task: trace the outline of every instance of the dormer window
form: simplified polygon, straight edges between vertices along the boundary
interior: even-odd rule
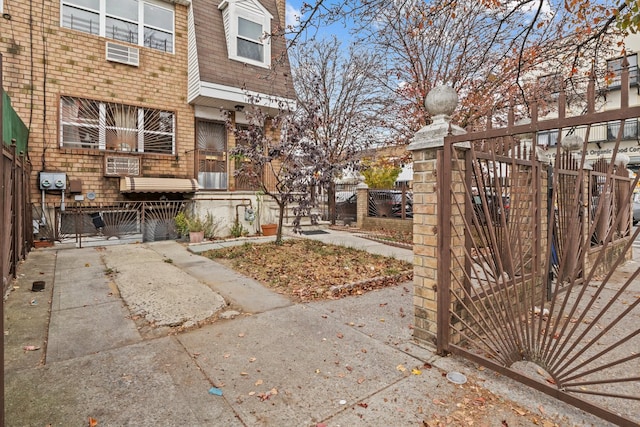
[[[223,0],[218,7],[222,12],[229,59],[235,60],[267,68],[271,66],[271,50],[270,35],[272,15],[256,0]]]

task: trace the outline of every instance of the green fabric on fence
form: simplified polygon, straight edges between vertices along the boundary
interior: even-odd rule
[[[4,144],[10,146],[12,138],[16,140],[17,152],[26,152],[29,133],[29,131],[27,127],[12,107],[10,99],[6,92],[2,92],[2,101],[3,105],[2,114],[3,127],[2,138]]]

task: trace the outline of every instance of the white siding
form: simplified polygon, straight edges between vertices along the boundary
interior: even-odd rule
[[[190,6],[188,10],[188,92],[187,101],[190,102],[200,95],[200,80],[196,38],[193,11],[193,7]]]

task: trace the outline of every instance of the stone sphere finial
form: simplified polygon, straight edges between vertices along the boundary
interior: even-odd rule
[[[618,153],[615,158],[614,160],[614,164],[618,167],[622,168],[626,168],[630,161],[630,157],[627,155],[622,153]]]
[[[425,106],[427,110],[432,116],[445,115],[449,116],[454,112],[458,102],[458,96],[456,91],[450,86],[439,85],[433,88],[427,95],[425,102]]]
[[[578,151],[582,149],[583,145],[583,138],[575,134],[571,134],[562,139],[561,144],[562,148],[566,151]]]

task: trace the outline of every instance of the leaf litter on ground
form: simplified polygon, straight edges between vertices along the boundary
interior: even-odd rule
[[[248,244],[203,252],[204,256],[222,263],[256,280],[280,293],[299,301],[308,301],[320,299],[333,299],[354,293],[360,294],[370,290],[399,284],[411,280],[412,264],[404,261],[375,254],[353,248],[329,244],[309,239],[295,238],[285,240],[280,246],[274,243]],[[347,286],[358,283],[358,286]]]

